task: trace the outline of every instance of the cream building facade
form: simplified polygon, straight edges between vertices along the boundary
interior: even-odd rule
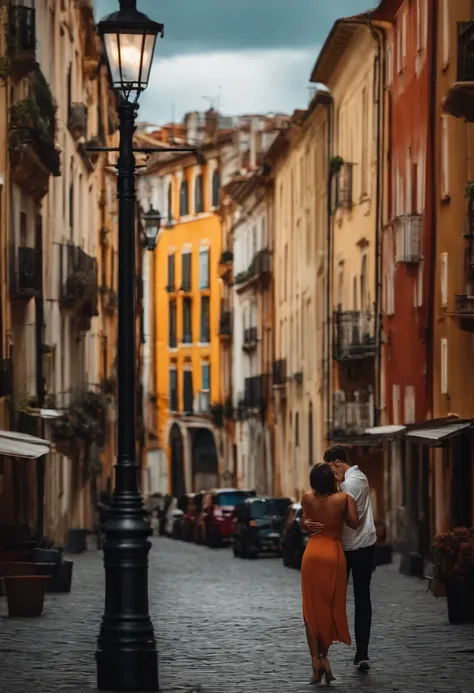
[[[279,135],[265,158],[274,178],[274,265],[275,281],[274,310],[275,350],[272,377],[274,394],[275,466],[276,492],[299,500],[308,487],[308,476],[311,466],[322,456],[324,441],[324,425],[325,293],[327,278],[325,272],[325,254],[327,219],[327,127],[330,99],[325,91],[316,91],[306,112],[295,112],[287,130]]]
[[[115,430],[108,422],[108,410],[111,397],[104,394],[104,378],[111,376],[115,339],[114,328],[109,325],[108,352],[104,345],[106,314],[110,314],[109,299],[115,286],[113,257],[115,244],[115,225],[104,209],[115,205],[114,178],[107,184],[106,161],[86,152],[87,144],[111,144],[116,127],[115,108],[104,71],[99,69],[99,48],[91,2],[43,0],[39,3],[10,4],[2,9],[2,112],[9,115],[0,122],[5,145],[0,158],[2,190],[2,275],[5,279],[2,284],[2,351],[4,370],[11,370],[11,385],[4,394],[8,399],[8,413],[2,425],[21,433],[35,434],[57,444],[49,454],[21,465],[14,459],[2,461],[4,520],[26,523],[63,544],[69,529],[92,529],[95,523],[93,498],[101,487],[110,482],[110,460],[102,478],[101,469]],[[100,254],[100,247],[108,233],[108,251]],[[79,409],[84,416],[82,429],[78,422]],[[20,488],[30,488],[27,496]]]

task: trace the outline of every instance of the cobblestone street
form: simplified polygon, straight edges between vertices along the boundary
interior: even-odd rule
[[[302,623],[298,572],[285,569],[279,559],[235,560],[229,550],[214,550],[155,538],[151,556],[150,585],[151,610],[159,644],[160,678],[163,691],[200,689],[204,693],[295,693],[306,690],[311,672]],[[378,569],[374,578],[374,624],[371,654],[374,667],[368,676],[361,675],[351,669],[353,651],[338,645],[331,652],[335,679],[334,688],[344,692],[384,693],[390,691],[467,693],[472,690],[472,674],[474,670],[474,626],[449,626],[445,600],[437,600],[426,592],[426,583],[400,576],[395,565]],[[59,690],[93,689],[95,682],[94,652],[103,602],[103,573],[101,555],[95,551],[76,557],[72,593],[68,595],[48,595],[42,619],[23,620],[7,618],[5,598],[1,599],[0,654],[0,692],[5,693],[48,693]],[[352,624],[352,594],[349,609]]]

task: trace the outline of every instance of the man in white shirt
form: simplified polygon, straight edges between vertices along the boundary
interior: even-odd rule
[[[361,522],[357,530],[353,530],[345,525],[342,536],[342,541],[347,563],[347,571],[348,579],[352,571],[355,607],[355,635],[357,651],[354,660],[354,665],[366,673],[370,668],[368,652],[370,637],[372,614],[370,587],[374,564],[374,554],[376,539],[376,532],[371,502],[370,489],[367,477],[356,465],[352,466],[349,462],[345,448],[340,445],[333,445],[325,453],[323,459],[333,470],[340,485],[341,490],[353,497],[356,502]],[[307,521],[306,526],[310,534],[321,532],[321,524]]]

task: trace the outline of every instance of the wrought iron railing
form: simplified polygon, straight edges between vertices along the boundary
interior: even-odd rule
[[[247,350],[251,350],[256,348],[258,343],[258,331],[257,327],[250,327],[244,329],[243,348]]]
[[[365,434],[366,429],[374,426],[374,408],[372,395],[370,390],[364,392],[358,391],[350,393],[339,391],[335,392],[333,398],[333,436],[336,438]]]
[[[41,290],[42,286],[42,275],[39,251],[35,248],[23,246],[18,247],[10,246],[10,268],[9,277],[10,293],[12,298],[21,299],[29,299]]]
[[[287,378],[287,363],[286,359],[280,359],[273,362],[273,369],[272,367],[273,375],[273,386],[281,386],[286,384]]]
[[[333,355],[335,360],[341,360],[363,358],[375,355],[376,345],[374,316],[368,311],[335,311],[333,318],[334,322],[333,345]]]

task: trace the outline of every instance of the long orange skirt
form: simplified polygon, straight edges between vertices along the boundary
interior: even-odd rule
[[[301,573],[302,586],[303,614],[305,622],[311,634],[315,637],[322,648],[328,648],[332,643],[340,642],[350,645],[351,639],[348,627],[346,608],[347,581],[346,562],[341,542],[333,538],[319,534],[309,539],[303,558]]]

